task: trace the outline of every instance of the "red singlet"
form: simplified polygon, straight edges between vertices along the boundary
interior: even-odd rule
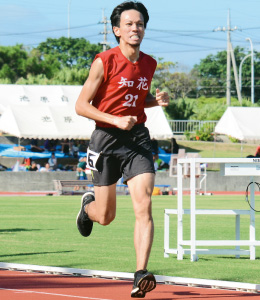
[[[104,71],[104,78],[93,100],[92,105],[103,112],[117,116],[137,116],[137,124],[144,123],[146,120],[146,116],[144,110],[146,96],[149,91],[154,72],[157,64],[155,60],[150,56],[140,51],[138,62],[133,63],[126,58],[122,53],[119,47],[116,47],[96,55],[95,59],[100,57],[103,63]],[[96,122],[96,125],[102,127],[116,127],[106,123]]]

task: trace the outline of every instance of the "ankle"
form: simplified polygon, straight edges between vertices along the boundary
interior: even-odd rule
[[[141,269],[139,270],[138,270],[134,273],[137,274],[145,274],[147,271],[147,269]]]
[[[87,216],[88,214],[88,207],[90,203],[85,205],[84,206],[84,211]]]

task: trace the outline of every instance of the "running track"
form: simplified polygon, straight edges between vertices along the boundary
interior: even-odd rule
[[[76,299],[103,300],[131,300],[130,293],[132,286],[132,281],[94,278],[44,274],[45,273],[33,273],[17,271],[0,270],[0,300],[63,300]],[[191,287],[176,285],[172,285],[158,284],[155,290],[147,294],[145,299],[170,300],[192,299],[197,300],[201,299],[205,300],[210,299],[222,300],[227,299],[242,300],[260,300],[260,293],[251,293],[214,289]]]
[[[130,297],[130,292],[132,288],[133,281],[105,279],[59,275],[50,275],[43,273],[33,273],[17,271],[0,270],[0,300],[74,300],[78,299],[101,300],[126,300],[135,299]],[[158,284],[155,290],[147,294],[145,299],[170,300],[181,300],[190,299],[199,300],[201,299],[205,300],[209,299],[218,300],[232,299],[237,300],[260,300],[260,293],[252,293],[232,291],[218,289],[206,288],[190,287],[179,285],[172,285]],[[17,193],[10,193],[0,192],[0,196],[7,195],[17,195]],[[32,196],[39,195],[47,195],[43,192],[37,193],[32,192]],[[226,192],[211,192],[214,194],[230,194]],[[28,193],[18,193],[20,195],[28,195]],[[232,194],[244,194],[244,192],[233,193]]]

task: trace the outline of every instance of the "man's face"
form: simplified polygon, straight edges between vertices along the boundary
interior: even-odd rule
[[[116,27],[116,25],[113,29],[114,31],[116,36],[120,37],[120,44],[128,44],[132,46],[140,46],[141,43],[144,36],[144,32],[145,32],[143,15],[139,12],[136,10],[131,9],[133,10],[128,10],[124,11],[121,15],[120,22],[120,27]]]

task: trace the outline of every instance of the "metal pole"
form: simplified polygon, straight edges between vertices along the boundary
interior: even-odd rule
[[[230,23],[230,10],[228,10],[228,16],[227,23],[227,27],[219,27],[213,31],[222,31],[226,32],[227,30],[227,70],[226,87],[226,91],[227,105],[230,106],[231,104],[231,63],[231,51],[230,47],[231,43],[231,31],[233,31],[239,29],[235,26],[234,28],[231,28]]]
[[[103,51],[106,51],[107,49],[107,19],[105,15],[103,19],[104,21],[104,36],[103,47]]]
[[[104,35],[104,39],[103,42],[100,43],[103,45],[103,51],[106,51],[107,49],[107,45],[109,45],[109,42],[107,40],[107,34],[111,33],[111,32],[107,30],[107,24],[111,22],[108,20],[107,19],[105,15],[104,14],[104,8],[102,11],[102,22],[99,22],[105,25],[104,26],[104,31],[100,33]]]
[[[231,41],[230,34],[230,12],[228,9],[228,14],[227,31],[227,85],[226,89],[227,105],[230,106],[231,104],[231,68],[231,60],[230,45]]]
[[[242,105],[242,99],[241,92],[240,92],[238,80],[237,69],[234,53],[231,42],[230,44],[231,56],[232,59],[233,69],[235,80],[236,87],[238,99],[241,105]]]
[[[246,38],[246,40],[250,42],[251,48],[251,102],[254,103],[254,55],[253,44],[250,38]]]
[[[68,0],[68,38],[70,38],[70,8],[71,0]]]
[[[245,56],[241,62],[239,68],[239,88],[241,92],[242,90],[242,66],[246,58],[250,57],[252,55],[250,54],[246,56]]]

